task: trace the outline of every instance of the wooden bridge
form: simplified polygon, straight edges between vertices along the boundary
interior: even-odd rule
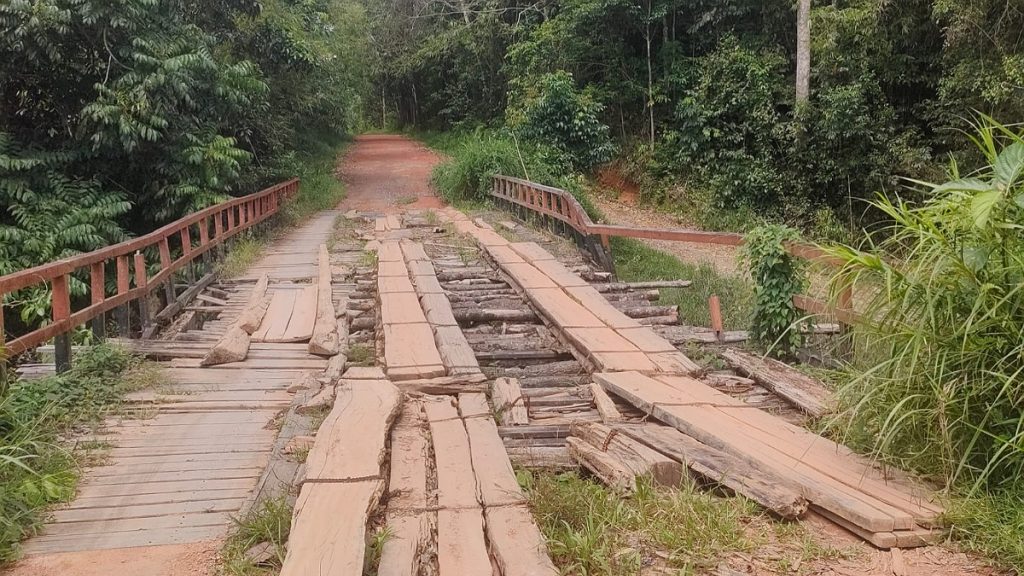
[[[729,361],[750,378],[709,374],[678,349],[685,342],[718,341],[712,330],[679,327],[676,309],[657,304],[659,288],[685,286],[685,282],[621,284],[602,268],[601,237],[623,232],[582,219],[580,208],[552,189],[499,177],[494,193],[506,201],[560,221],[582,235],[588,258],[560,239],[520,224],[493,225],[450,208],[402,212],[326,211],[276,242],[239,278],[217,278],[210,257],[231,235],[267,220],[297,187],[294,181],[204,211],[129,243],[0,278],[0,295],[44,283],[53,290],[53,324],[7,342],[12,355],[55,338],[59,369],[71,361],[67,330],[90,321],[104,335],[103,314],[115,310],[122,343],[164,365],[169,384],[133,394],[127,411],[81,439],[110,445],[104,465],[86,470],[78,496],[24,547],[31,558],[72,551],[161,546],[221,539],[252,503],[281,495],[296,503],[283,575],[362,574],[369,532],[385,525],[392,536],[384,542],[377,575],[416,575],[426,563],[439,575],[557,575],[512,467],[585,469],[626,493],[642,475],[677,484],[684,474],[729,487],[786,519],[819,513],[879,547],[919,546],[933,539],[941,509],[927,489],[801,427],[807,418],[827,411],[828,397],[813,384],[754,356],[734,355]],[[91,293],[72,296],[69,279],[88,268]],[[116,294],[104,290],[108,260],[116,270]]]

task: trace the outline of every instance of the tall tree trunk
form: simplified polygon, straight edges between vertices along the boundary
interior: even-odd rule
[[[645,36],[646,44],[647,68],[648,100],[648,107],[650,126],[650,144],[651,150],[653,153],[655,140],[654,104],[653,93],[653,82],[652,59],[651,48],[652,40],[651,21],[653,0],[647,0],[647,7],[646,30]]]
[[[798,0],[797,15],[797,44],[796,85],[796,100],[797,104],[808,102],[810,94],[810,76],[811,66],[810,57],[811,25],[810,20],[811,0]]]

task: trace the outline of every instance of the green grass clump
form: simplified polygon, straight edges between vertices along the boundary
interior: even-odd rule
[[[291,526],[292,508],[285,496],[262,501],[241,518],[235,520],[235,530],[226,542],[222,552],[224,572],[233,576],[256,576],[277,574],[283,564],[287,550],[286,545]],[[265,565],[255,565],[245,553],[254,546],[269,541],[274,555]]]
[[[970,498],[954,500],[947,513],[946,519],[951,528],[952,537],[960,543],[962,547],[981,554],[1018,573],[1024,573],[1024,540],[1021,536],[1024,532],[1024,486]]]
[[[728,330],[743,330],[749,327],[753,313],[754,295],[752,285],[739,277],[721,274],[709,264],[703,263],[699,265],[688,264],[669,254],[650,247],[638,240],[618,237],[611,239],[617,276],[623,281],[674,280],[690,280],[693,284],[686,288],[661,289],[660,305],[678,305],[680,322],[687,325],[710,327],[709,297],[715,293],[720,297],[724,328]]]
[[[76,354],[71,370],[62,374],[27,381],[14,380],[0,399],[0,565],[14,560],[18,557],[18,542],[36,532],[41,525],[48,505],[71,499],[75,493],[78,465],[76,456],[59,444],[60,435],[84,425],[96,422],[118,404],[125,393],[162,382],[163,375],[150,364],[113,345],[103,344],[90,347]]]
[[[721,498],[704,493],[689,484],[674,488],[655,487],[642,481],[635,495],[625,498],[603,486],[573,473],[559,475],[521,472],[520,480],[527,492],[534,515],[547,540],[550,553],[563,574],[635,574],[652,561],[663,561],[673,568],[689,573],[714,567],[727,553],[752,550],[756,543],[744,530],[748,520],[759,514],[754,504],[741,497]]]

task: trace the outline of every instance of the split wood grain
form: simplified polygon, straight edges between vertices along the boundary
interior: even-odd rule
[[[501,571],[502,576],[555,576],[559,573],[549,557],[544,537],[536,525],[532,515],[525,505],[490,507],[485,509],[486,530],[491,552]]]
[[[568,437],[566,441],[569,452],[578,463],[588,469],[605,484],[614,490],[624,493],[633,493],[636,488],[636,474],[622,462],[608,453],[600,450],[583,440],[575,437]]]
[[[528,410],[526,406],[526,400],[523,395],[518,379],[514,378],[499,377],[495,379],[491,391],[491,397],[495,411],[499,416],[502,424],[510,426],[527,425],[529,421]]]
[[[352,381],[337,386],[333,408],[317,433],[316,441],[307,458],[306,464],[307,470],[305,482],[332,482],[378,476],[386,451],[386,442],[391,425],[398,412],[402,393],[387,380],[374,381]]]
[[[245,361],[250,344],[251,338],[249,334],[239,326],[235,325],[228,329],[221,338],[200,361],[200,367],[206,367],[229,363]]]
[[[683,472],[681,463],[621,433],[617,430],[599,423],[578,422],[571,425],[570,432],[573,437],[577,437],[613,457],[632,471],[635,477],[649,477],[658,484],[671,487],[678,487],[682,480]]]

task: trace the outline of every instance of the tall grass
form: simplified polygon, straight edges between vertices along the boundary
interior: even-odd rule
[[[486,202],[493,187],[492,176],[499,174],[526,179],[535,182],[564,189],[574,196],[593,219],[600,220],[600,214],[583,191],[583,177],[575,172],[563,154],[551,148],[518,140],[508,131],[494,131],[481,128],[473,131],[420,135],[428,145],[445,153],[450,158],[436,167],[432,175],[432,182],[446,202],[457,204]]]
[[[853,441],[863,444],[884,459],[927,472],[972,492],[982,488],[1005,488],[1019,482],[1024,469],[1024,215],[1024,139],[1016,132],[984,117],[973,139],[988,161],[982,168],[966,176],[953,163],[949,181],[940,185],[917,183],[927,189],[925,201],[915,204],[882,195],[873,205],[887,215],[892,224],[868,239],[875,247],[867,252],[840,245],[830,250],[845,263],[840,275],[848,275],[856,285],[866,319],[856,332],[859,353],[851,381],[839,390],[843,408],[838,423]]]

